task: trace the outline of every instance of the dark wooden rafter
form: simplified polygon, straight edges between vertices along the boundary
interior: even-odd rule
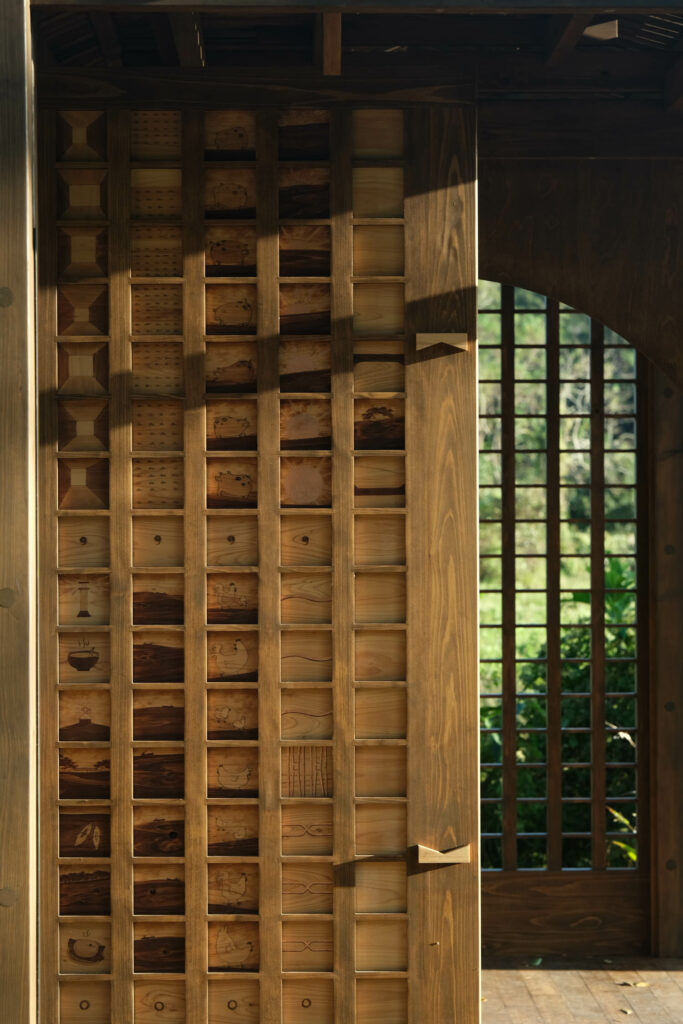
[[[123,62],[121,44],[115,22],[111,14],[105,11],[91,11],[89,15],[91,23],[101,49],[107,67],[121,67]]]
[[[667,76],[666,101],[666,105],[669,111],[673,113],[679,114],[683,113],[683,57],[680,57]]]
[[[156,44],[159,54],[161,65],[175,67],[178,63],[178,53],[168,16],[160,13],[150,15],[149,22]]]
[[[318,16],[316,28],[317,39],[317,48],[320,54],[320,65],[324,76],[337,76],[341,74],[342,66],[342,13],[325,13]]]
[[[201,16],[195,13],[173,12],[168,16],[178,56],[181,67],[202,68],[206,66],[206,61]]]
[[[545,37],[545,54],[546,64],[552,66],[559,64],[570,55],[581,39],[585,30],[590,24],[593,19],[593,13],[585,12],[566,16],[551,16],[548,20]]]

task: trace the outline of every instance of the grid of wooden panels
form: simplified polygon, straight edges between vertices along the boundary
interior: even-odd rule
[[[647,366],[624,340],[578,311],[521,288],[482,282],[480,300],[480,542],[482,805],[482,867],[497,870],[644,869],[647,863],[647,647]]]
[[[42,595],[41,599],[42,1017],[45,1024],[202,1024],[407,1023],[405,451],[404,446],[403,113],[399,111],[87,111],[45,114],[42,201]]]

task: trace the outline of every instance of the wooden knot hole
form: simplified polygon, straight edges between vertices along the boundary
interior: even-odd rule
[[[165,1004],[161,1001],[156,1001],[154,1005],[154,1009],[158,1012],[163,1011],[165,1008]]]
[[[236,1010],[238,1007],[238,1003],[236,1000],[232,999],[227,1002],[227,1008],[231,1010],[232,1011]]]
[[[86,545],[88,541],[86,536],[82,536],[79,538],[80,544],[85,545]]]
[[[85,999],[82,999],[79,1004],[79,1008],[82,1010],[86,1010],[90,1008],[90,1004],[89,1000]]]
[[[307,1008],[308,1008],[312,1005],[311,1000],[310,998],[304,998],[301,1003],[302,1007]]]

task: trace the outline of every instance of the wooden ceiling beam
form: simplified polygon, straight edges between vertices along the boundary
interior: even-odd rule
[[[545,61],[548,66],[556,66],[571,54],[581,39],[586,29],[593,19],[593,13],[588,12],[574,14],[568,17],[562,16],[551,16],[548,20],[545,39]]]
[[[683,114],[683,57],[680,57],[674,65],[667,77],[666,94],[666,105],[668,110],[673,113],[679,114]]]
[[[112,14],[102,10],[90,12],[89,17],[103,55],[107,67],[121,67],[123,63],[121,45],[117,29]]]
[[[104,9],[135,12],[170,10],[193,12],[202,11],[230,11],[253,15],[255,10],[283,13],[319,12],[324,10],[358,12],[359,6],[358,0],[200,0],[192,4],[184,0],[30,0],[31,6],[49,8],[76,9]],[[548,14],[560,12],[570,14],[590,11],[596,14],[605,10],[605,0],[523,0],[372,0],[363,11],[369,13],[423,13],[446,12],[473,14],[505,14],[524,13]],[[662,10],[667,0],[619,0],[619,13],[645,13]]]
[[[173,67],[178,65],[178,54],[167,14],[151,14],[148,20],[158,49],[161,65]]]
[[[324,13],[317,16],[316,23],[316,39],[315,43],[316,55],[316,62],[325,76],[336,76],[341,74],[342,64],[342,13]]]
[[[175,11],[169,14],[169,20],[178,56],[179,63],[183,67],[206,67],[206,61],[202,26],[200,15],[192,12],[184,13]]]

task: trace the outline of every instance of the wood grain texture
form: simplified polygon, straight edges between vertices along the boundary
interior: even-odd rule
[[[578,308],[623,336],[679,385],[683,384],[683,361],[675,325],[683,321],[683,297],[678,284],[681,274],[683,195],[679,162],[543,160],[530,164],[522,160],[518,162],[483,161],[480,170],[480,277],[531,289]]]
[[[408,842],[442,850],[470,842],[475,853],[478,833],[477,650],[476,393],[476,353],[447,351],[411,354],[406,369],[406,435],[410,440],[407,457],[408,543],[408,747],[412,751],[408,788]],[[427,108],[410,114],[409,142],[413,158],[406,199],[407,332],[465,330],[475,338],[476,217],[474,120],[470,111],[455,107],[445,111]],[[410,952],[410,1011],[414,1020],[475,1024],[479,1019],[479,929],[477,917],[479,869],[476,853],[471,863],[429,869],[409,876]]]

